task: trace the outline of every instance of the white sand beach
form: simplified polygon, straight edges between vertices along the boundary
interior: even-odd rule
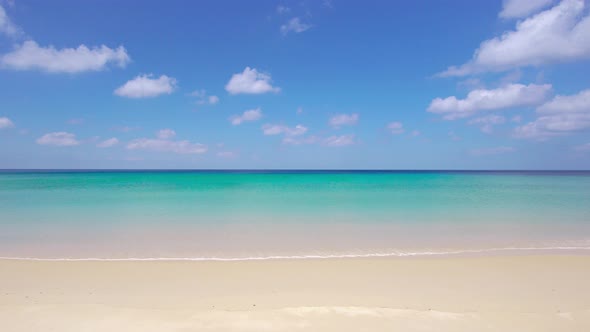
[[[528,256],[324,259],[215,262],[135,261],[42,261],[0,260],[0,320],[3,331],[19,332],[32,331],[124,331],[128,332],[175,331],[419,331],[590,331],[590,257],[581,255],[530,255]]]

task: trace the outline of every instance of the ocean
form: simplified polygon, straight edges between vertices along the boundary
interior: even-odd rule
[[[590,172],[488,171],[0,171],[0,257],[40,259],[172,259],[205,260],[390,256],[473,254],[557,252],[590,252]]]

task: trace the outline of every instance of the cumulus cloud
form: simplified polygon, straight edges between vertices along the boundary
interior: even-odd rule
[[[233,95],[238,94],[262,94],[270,92],[279,93],[281,88],[271,86],[272,80],[270,75],[258,72],[255,68],[246,67],[243,72],[232,75],[225,87],[226,91]]]
[[[496,110],[517,107],[530,106],[534,106],[543,102],[552,90],[552,86],[549,84],[538,85],[534,84],[525,85],[521,84],[509,84],[499,88],[490,90],[482,89],[472,90],[465,99],[459,99],[455,96],[451,96],[446,98],[435,98],[430,104],[427,110],[429,112],[442,115],[444,119],[451,120],[468,117],[479,111],[486,110]]]
[[[355,135],[350,134],[352,135],[348,135],[332,136],[328,137],[322,141],[322,144],[329,147],[340,147],[355,144]]]
[[[516,150],[514,147],[502,146],[499,147],[485,148],[471,150],[471,154],[475,156],[495,155],[509,153],[515,152]]]
[[[590,89],[586,89],[574,95],[569,95],[565,96],[561,95],[556,96],[550,101],[540,106],[536,110],[538,117],[533,121],[518,127],[514,131],[514,136],[518,138],[526,138],[543,140],[552,137],[568,134],[579,131],[590,129]]]
[[[557,5],[549,9],[517,23],[515,30],[505,32],[500,36],[484,41],[475,52],[472,59],[464,65],[451,67],[438,75],[442,76],[462,76],[476,73],[504,71],[514,68],[529,66],[538,66],[551,63],[571,61],[590,57],[590,16],[584,9],[585,5],[584,0],[564,0]]]
[[[229,119],[232,125],[239,125],[243,123],[244,122],[250,122],[259,120],[262,116],[262,112],[260,108],[245,111],[240,115],[235,115],[231,117]]]
[[[264,135],[278,135],[283,134],[286,136],[299,136],[304,134],[307,132],[308,128],[302,125],[297,125],[294,127],[290,127],[282,125],[264,124],[262,128]]]
[[[53,132],[44,135],[36,140],[37,144],[43,145],[62,146],[75,146],[81,144],[76,138],[75,134],[70,133],[66,132]]]
[[[329,123],[332,127],[337,128],[341,127],[342,126],[348,126],[357,124],[359,119],[359,115],[356,113],[352,113],[354,114],[338,114],[334,116],[333,116],[329,119]]]
[[[0,33],[9,36],[16,36],[20,34],[21,32],[20,28],[13,23],[2,6],[0,4]]]
[[[175,131],[168,129],[162,129],[156,133],[157,139],[147,138],[139,138],[133,140],[127,144],[126,148],[130,150],[146,150],[160,152],[170,152],[180,154],[201,154],[207,152],[208,149],[206,145],[198,143],[193,143],[187,140],[175,141],[171,139],[175,136]]]
[[[112,147],[118,144],[119,142],[120,141],[116,138],[114,137],[105,140],[98,143],[97,144],[96,146],[100,148],[107,148]]]
[[[303,23],[300,18],[296,17],[290,20],[286,23],[282,25],[281,24],[280,30],[283,35],[286,35],[291,32],[298,33],[304,32],[305,31],[311,28],[312,26],[311,24]]]
[[[218,96],[212,95],[207,95],[206,91],[204,90],[196,90],[191,93],[190,92],[190,96],[198,98],[197,99],[196,104],[201,105],[205,105],[207,104],[212,105],[217,104],[220,100]]]
[[[506,122],[506,118],[502,116],[496,115],[489,115],[487,116],[481,117],[473,119],[468,122],[469,125],[476,125],[480,126],[480,130],[485,133],[489,133],[488,134],[493,132],[493,126],[496,125],[502,124]]]
[[[503,4],[503,8],[499,15],[500,17],[505,18],[519,18],[526,17],[546,7],[550,4],[554,2],[554,0],[504,0]]]
[[[99,71],[104,69],[111,65],[123,67],[130,62],[130,58],[127,53],[124,47],[120,46],[114,50],[104,45],[97,47],[90,48],[82,44],[76,48],[69,48],[57,49],[53,46],[43,47],[39,46],[35,41],[29,40],[18,46],[10,52],[0,57],[0,64],[2,67],[16,70],[40,70],[51,73],[78,73],[88,71]]]
[[[168,139],[172,138],[176,136],[176,132],[174,130],[170,129],[162,129],[158,131],[157,130],[156,136],[157,138],[162,139]]]
[[[403,128],[403,124],[400,122],[392,122],[387,125],[387,129],[390,133],[395,134],[400,134],[404,133],[405,129]]]
[[[122,97],[135,98],[149,98],[158,96],[164,94],[170,94],[175,90],[177,82],[174,78],[163,75],[158,78],[153,78],[153,75],[139,75],[114,91],[115,94]]]
[[[14,124],[9,118],[5,117],[0,117],[0,129],[3,129],[10,128],[14,127]]]

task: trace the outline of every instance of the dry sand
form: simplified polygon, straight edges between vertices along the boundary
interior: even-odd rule
[[[175,331],[181,332],[204,331],[590,331],[590,256],[527,256],[347,259],[213,262],[135,261],[116,262],[110,261],[74,262],[0,260],[0,330],[8,332],[35,331],[83,332],[96,331],[124,331],[128,332]]]

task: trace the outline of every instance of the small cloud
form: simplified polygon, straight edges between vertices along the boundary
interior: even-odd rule
[[[231,117],[229,119],[232,125],[239,125],[243,123],[244,122],[250,122],[259,120],[262,116],[262,112],[260,108],[255,108],[257,109],[248,110],[243,112],[242,115],[235,115]]]
[[[421,135],[421,132],[417,130],[413,130],[411,133],[412,138],[413,137],[417,137]]]
[[[197,99],[196,104],[200,105],[204,105],[208,104],[209,105],[213,105],[217,104],[220,100],[218,96],[212,95],[207,95],[206,91],[201,89],[202,90],[196,90],[189,94],[190,96],[198,98]]]
[[[297,113],[298,115],[303,113],[304,111],[302,107],[298,107],[296,111],[296,115]]]
[[[428,107],[427,112],[441,114],[445,120],[454,120],[471,116],[479,111],[485,111],[505,109],[514,107],[533,106],[540,104],[546,99],[552,90],[552,86],[548,84],[539,85],[533,84],[526,85],[520,84],[509,84],[499,88],[487,90],[485,89],[479,89],[469,92],[465,99],[459,99],[455,96],[451,96],[446,98],[435,98]]]
[[[507,19],[512,18],[519,18],[526,17],[546,7],[550,4],[554,2],[554,0],[503,0],[503,10],[499,13],[499,17]]]
[[[144,150],[160,152],[170,152],[180,154],[201,154],[207,152],[208,149],[206,145],[198,143],[193,143],[187,140],[175,141],[170,139],[175,136],[175,131],[168,129],[163,129],[157,132],[157,139],[145,138],[139,138],[133,140],[127,144],[126,148],[130,150]]]
[[[573,95],[560,95],[556,96],[551,100],[540,106],[536,110],[538,117],[533,121],[515,128],[513,136],[517,138],[525,138],[539,140],[545,140],[553,137],[575,133],[590,129],[590,88],[579,92]]]
[[[511,153],[516,151],[516,149],[512,147],[501,146],[501,147],[484,148],[471,150],[471,154],[475,156],[496,155],[500,154]]]
[[[296,17],[290,20],[286,23],[281,26],[280,30],[283,35],[286,35],[291,32],[298,33],[300,33],[306,31],[312,27],[312,25],[311,24],[303,23],[300,18]]]
[[[115,94],[122,97],[133,98],[137,99],[140,98],[149,98],[158,96],[164,94],[171,94],[175,89],[177,84],[176,79],[163,75],[158,78],[152,78],[154,75],[139,75],[114,91]]]
[[[342,126],[349,126],[357,124],[359,119],[359,115],[358,113],[355,113],[351,114],[338,114],[330,118],[329,121],[330,126],[335,127],[333,128],[338,128]]]
[[[97,147],[102,148],[108,148],[116,145],[120,142],[119,141],[117,138],[113,137],[100,142],[96,145]]]
[[[516,123],[520,123],[522,120],[522,116],[518,115],[516,115],[512,117],[510,121]]]
[[[0,4],[0,33],[10,37],[14,37],[20,35],[22,32],[20,28],[11,21],[3,7]]]
[[[302,125],[297,125],[294,127],[290,127],[282,125],[264,124],[262,128],[264,135],[278,135],[283,134],[286,136],[299,136],[304,134],[307,132],[308,128]]]
[[[270,92],[276,93],[280,92],[280,88],[271,86],[272,80],[270,75],[268,74],[258,72],[255,68],[246,67],[243,72],[232,75],[225,87],[226,91],[233,95],[238,94],[262,94]]]
[[[350,145],[355,144],[355,136],[353,135],[342,135],[340,136],[331,136],[327,138],[322,141],[322,144],[329,147],[341,147]]]
[[[395,134],[400,134],[404,133],[405,129],[404,131],[403,124],[400,122],[392,122],[387,125],[387,129],[390,133]]]
[[[0,129],[5,129],[14,127],[14,124],[9,118],[5,117],[0,117]]]
[[[77,73],[89,71],[97,71],[104,70],[108,65],[112,64],[120,67],[124,67],[131,61],[125,49],[122,45],[114,50],[104,45],[92,48],[82,45],[76,48],[71,48],[57,49],[53,46],[41,47],[34,41],[30,40],[25,42],[21,45],[17,45],[14,50],[0,57],[0,65],[5,68],[16,70],[40,70],[51,73]]]
[[[278,5],[276,9],[277,13],[282,15],[283,14],[289,13],[291,10],[292,9],[288,7],[283,5]]]
[[[162,139],[168,139],[172,138],[176,136],[176,132],[174,130],[170,129],[162,129],[158,131],[157,130],[156,136],[157,138]]]
[[[75,146],[80,144],[75,135],[71,133],[65,132],[55,132],[49,133],[44,135],[36,140],[37,144],[43,145],[60,146]]]

